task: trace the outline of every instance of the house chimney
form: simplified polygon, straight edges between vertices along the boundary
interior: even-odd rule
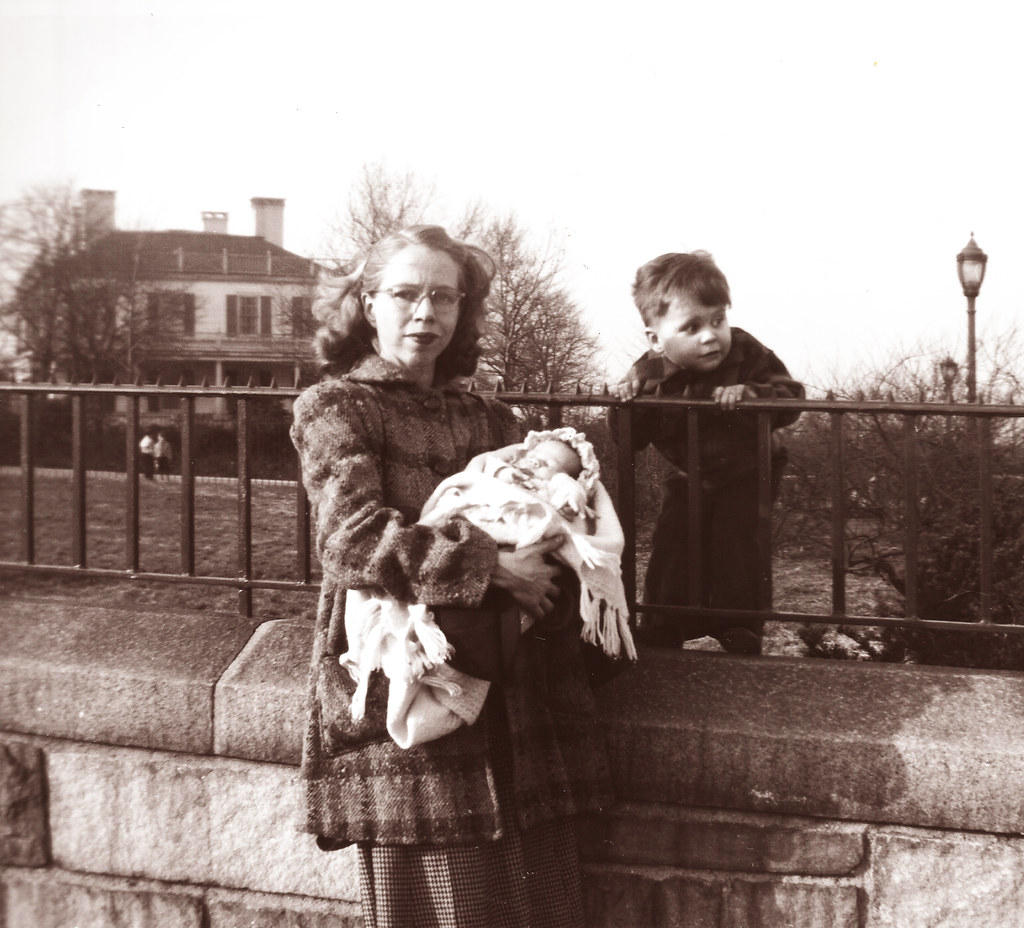
[[[251,202],[255,215],[255,236],[263,238],[267,241],[283,248],[283,221],[284,199],[276,198],[253,197]]]
[[[203,231],[206,233],[227,234],[228,230],[228,213],[221,211],[202,211]]]
[[[114,231],[115,227],[115,191],[87,189],[82,189],[81,197],[83,233],[87,241],[103,234]]]

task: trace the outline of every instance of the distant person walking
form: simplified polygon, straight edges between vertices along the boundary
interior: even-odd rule
[[[173,448],[164,431],[160,431],[154,444],[155,470],[157,476],[161,477],[166,481],[169,477],[173,460]]]
[[[153,435],[152,429],[147,429],[139,443],[140,461],[140,470],[145,479],[152,481],[154,479],[155,463],[155,441]]]

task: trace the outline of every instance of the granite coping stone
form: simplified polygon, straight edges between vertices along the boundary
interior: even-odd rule
[[[259,621],[229,614],[175,613],[104,608],[63,601],[0,597],[0,727],[8,730],[79,740],[156,748],[202,754],[213,752],[213,687],[256,629]]]
[[[641,648],[640,661],[597,691],[608,738],[616,787],[621,801],[674,803],[686,806],[1017,834],[1024,831],[1024,673],[786,658],[750,658],[720,653]],[[0,729],[231,756],[284,764],[298,764],[312,633],[311,623],[286,619],[257,625],[241,618],[128,612],[0,598]]]
[[[1004,833],[1024,833],[1024,689],[1024,673],[791,658],[748,658],[721,653],[641,649],[640,661],[601,690],[600,700],[606,721],[617,790],[622,799],[796,815]]]
[[[301,755],[307,689],[306,684],[312,644],[312,624],[301,620],[273,620],[261,625],[218,682],[215,695],[214,741],[216,753],[240,758],[298,765]]]

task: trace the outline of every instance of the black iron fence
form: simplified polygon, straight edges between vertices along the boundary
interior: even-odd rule
[[[317,592],[309,505],[299,478],[297,458],[286,439],[288,405],[299,389],[48,384],[0,384],[0,459],[6,480],[18,483],[9,524],[18,532],[18,553],[0,560],[0,573],[28,572],[222,586],[237,589],[239,610],[251,616],[257,589]],[[808,610],[714,610],[717,616],[808,623],[907,627],[949,631],[1024,632],[1024,491],[1024,459],[1020,407],[869,401],[829,401],[744,401],[742,415],[754,417],[757,437],[759,575],[763,603],[772,603],[773,558],[785,551],[811,552],[827,559],[828,607]],[[626,537],[622,576],[635,613],[708,614],[701,602],[701,550],[695,545],[688,565],[691,603],[685,606],[659,607],[643,602],[636,592],[656,505],[657,462],[631,451],[635,414],[645,407],[672,406],[686,419],[690,436],[688,530],[696,538],[700,521],[700,416],[712,403],[650,396],[623,403],[604,394],[579,392],[569,394],[496,392],[534,425],[576,424],[593,437]],[[161,424],[173,426],[176,463],[173,487],[178,496],[178,570],[143,571],[140,556],[140,440],[148,422],[149,397],[160,396]],[[102,468],[123,482],[123,548],[119,567],[92,566],[87,508],[90,479],[97,471],[95,431],[110,428],[121,450],[104,443]],[[237,515],[233,545],[236,570],[211,574],[199,560],[196,545],[196,485],[214,477],[231,483]],[[280,577],[259,577],[253,570],[253,485],[272,478],[292,496],[293,544],[278,554]],[[37,478],[43,467],[58,468],[70,483],[69,513],[60,530],[70,532],[70,563],[52,563],[38,555]],[[225,397],[234,446],[227,477],[224,454],[212,474],[194,405],[199,397]],[[855,571],[871,570],[897,593],[886,613],[868,614],[848,609],[848,578]],[[784,430],[792,455],[780,500],[773,505],[771,416],[782,407],[804,411],[796,426]],[[609,421],[607,407],[618,408]]]

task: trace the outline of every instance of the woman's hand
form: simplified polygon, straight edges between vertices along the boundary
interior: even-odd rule
[[[553,580],[561,572],[562,568],[545,560],[545,556],[558,548],[563,543],[560,535],[511,551],[499,551],[497,565],[491,579],[493,585],[507,591],[525,612],[535,618],[541,618],[553,609],[553,601],[559,591]]]

